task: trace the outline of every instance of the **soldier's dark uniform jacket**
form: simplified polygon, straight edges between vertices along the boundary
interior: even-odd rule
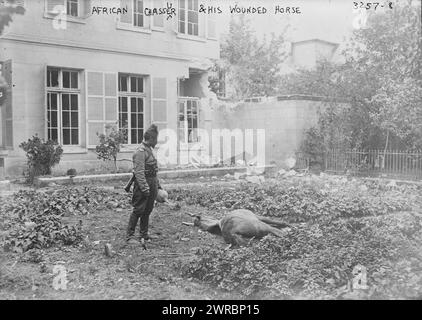
[[[149,216],[153,209],[155,200],[157,196],[158,189],[161,188],[157,176],[158,167],[156,158],[155,157],[150,146],[142,142],[140,146],[136,151],[133,156],[134,173],[135,179],[132,199],[133,211],[130,217],[127,234],[128,238],[133,237],[138,219],[140,219],[140,238],[148,238],[148,226]]]

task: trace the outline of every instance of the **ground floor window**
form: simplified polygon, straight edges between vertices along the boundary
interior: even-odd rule
[[[47,135],[48,139],[54,140],[63,145],[79,145],[79,113],[80,109],[79,72],[71,70],[65,70],[54,68],[47,68],[47,93],[46,97],[47,103]]]
[[[179,98],[178,105],[178,123],[179,139],[180,143],[189,143],[198,142],[198,137],[197,133],[195,129],[198,129],[198,115],[199,103],[198,99],[194,98]]]
[[[145,103],[144,82],[144,78],[140,76],[123,74],[119,76],[119,130],[125,134],[125,144],[139,144],[143,141],[144,127],[144,109]]]

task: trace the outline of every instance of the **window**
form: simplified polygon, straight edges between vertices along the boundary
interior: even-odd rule
[[[145,1],[141,0],[120,0],[120,7],[124,12],[119,16],[119,20],[123,25],[119,24],[118,27],[125,29],[134,30],[142,32],[146,30],[150,25],[150,17],[144,15]]]
[[[199,17],[198,0],[179,0],[179,20],[178,31],[183,34],[199,36]]]
[[[92,8],[91,4],[92,0],[45,0],[45,13],[48,14],[44,16],[47,18],[52,18],[60,14],[60,15],[65,14],[69,17],[68,21],[75,22],[81,22],[82,19],[87,17],[91,15]]]
[[[178,103],[179,107],[178,113],[179,141],[182,143],[189,143],[198,142],[198,138],[197,134],[196,129],[198,129],[198,108],[199,100],[191,98],[187,98],[185,99],[179,99]]]
[[[63,145],[79,145],[79,102],[80,98],[79,79],[79,72],[74,70],[67,70],[56,68],[47,68],[47,128],[47,135],[48,139],[54,140]]]
[[[79,8],[78,5],[78,0],[68,0],[66,1],[67,11],[67,15],[73,16],[74,17],[78,17]]]
[[[144,23],[143,6],[143,1],[135,0],[134,1],[134,7],[133,5],[134,11],[134,26],[140,27],[144,27]]]
[[[159,28],[163,28],[164,26],[164,15],[160,14],[161,15],[154,15],[153,18],[153,26]],[[153,0],[154,8],[162,8],[166,6],[166,5],[164,2],[164,0]]]
[[[121,74],[119,77],[119,130],[125,134],[125,143],[130,144],[139,144],[143,141],[144,125],[144,106],[145,100],[144,83],[144,79],[142,76]]]

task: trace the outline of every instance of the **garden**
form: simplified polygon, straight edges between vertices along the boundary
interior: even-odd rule
[[[140,246],[126,246],[125,233],[130,210],[130,195],[122,190],[123,184],[89,185],[21,190],[11,195],[1,197],[0,235],[2,248],[0,274],[1,299],[271,299],[420,299],[422,295],[422,187],[414,184],[405,185],[321,174],[321,176],[311,175],[266,178],[265,182],[253,183],[231,177],[163,181],[162,185],[168,190],[170,199],[176,206],[157,204],[151,217],[151,233],[155,239],[144,249]],[[279,238],[269,235],[261,239],[251,239],[247,245],[229,249],[221,237],[200,230],[192,225],[192,215],[205,215],[220,218],[226,213],[239,208],[248,209],[259,215],[275,218],[289,223],[292,227],[285,237]],[[57,288],[58,266],[65,270],[64,287]]]

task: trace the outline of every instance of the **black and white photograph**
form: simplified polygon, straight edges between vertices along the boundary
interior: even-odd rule
[[[203,318],[217,316],[263,316],[266,301],[309,300],[422,300],[422,39],[421,0],[382,0],[378,2],[335,0],[0,0],[0,300],[103,300],[160,301],[157,317]],[[193,301],[204,302],[201,308]]]

